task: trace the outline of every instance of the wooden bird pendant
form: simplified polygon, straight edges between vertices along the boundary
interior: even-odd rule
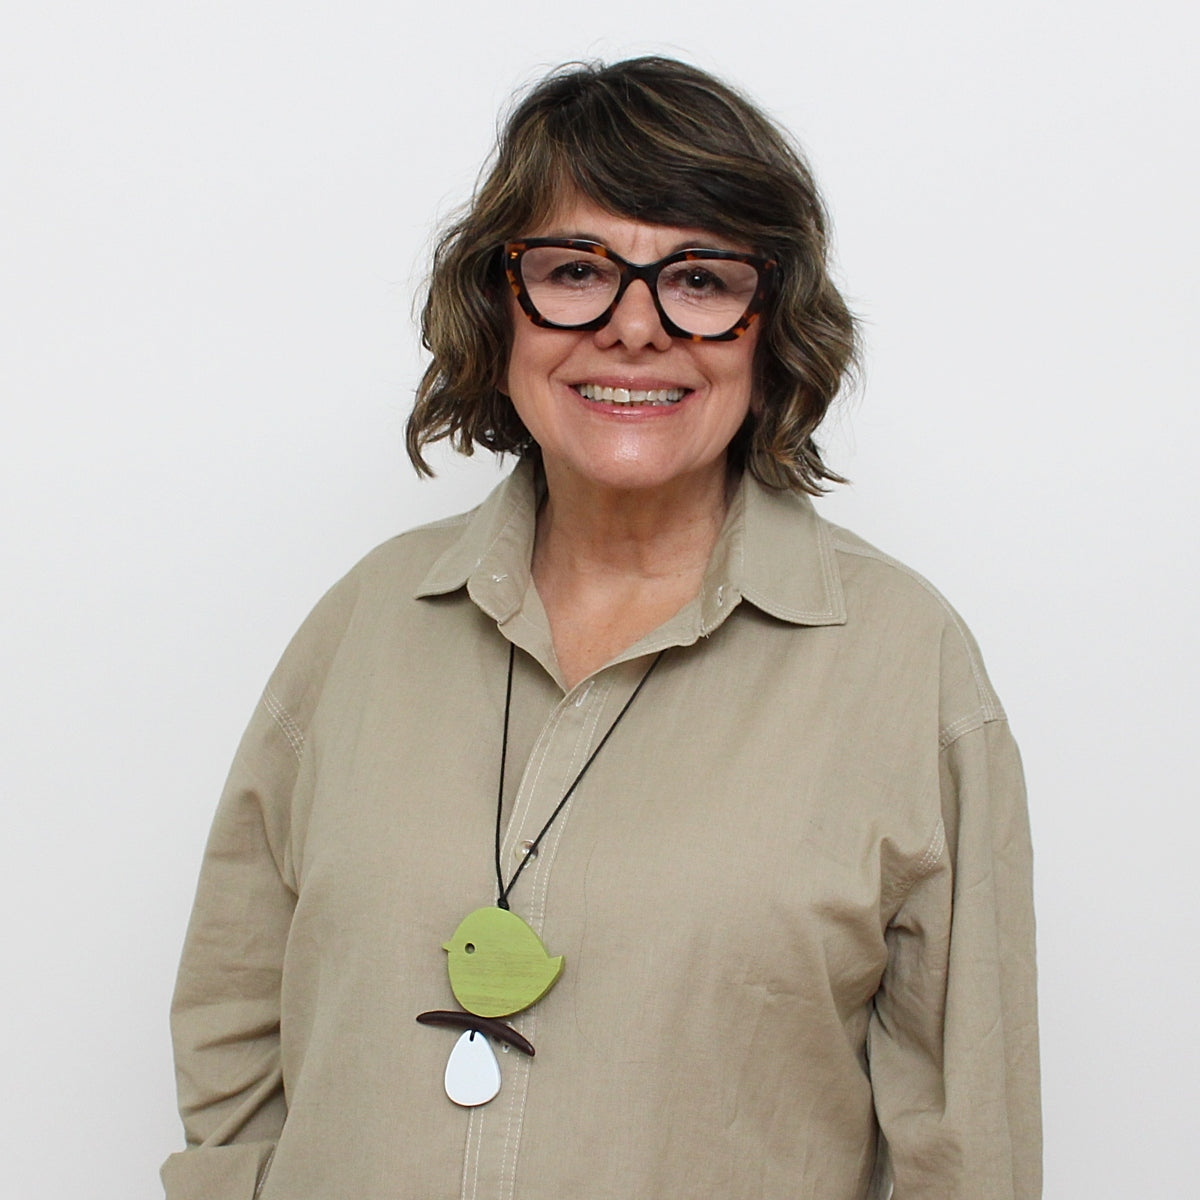
[[[448,953],[448,970],[451,987],[457,1001],[468,1012],[481,1017],[507,1017],[528,1008],[539,1000],[554,986],[564,967],[564,956],[551,957],[537,934],[517,915],[506,909],[491,906],[476,909],[463,919],[452,937],[443,947]]]

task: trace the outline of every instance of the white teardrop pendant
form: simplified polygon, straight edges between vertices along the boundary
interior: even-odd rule
[[[444,1079],[446,1093],[450,1100],[461,1106],[472,1107],[487,1103],[497,1095],[501,1086],[501,1074],[498,1062],[485,1034],[476,1030],[467,1030],[457,1039],[447,1062]]]

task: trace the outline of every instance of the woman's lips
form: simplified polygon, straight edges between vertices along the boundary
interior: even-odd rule
[[[638,388],[618,386],[612,387],[589,383],[574,384],[575,390],[585,399],[592,402],[614,404],[626,406],[665,406],[678,404],[690,389],[681,387],[661,388]]]

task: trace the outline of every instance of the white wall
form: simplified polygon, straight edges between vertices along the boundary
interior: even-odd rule
[[[610,0],[603,5],[244,1],[183,6],[131,0],[88,6],[45,0],[10,8],[0,50],[3,457],[3,839],[0,850],[5,972],[0,1004],[3,1178],[12,1197],[153,1198],[158,1162],[179,1143],[165,1019],[205,829],[235,741],[276,655],[315,597],[365,550],[394,531],[475,502],[497,474],[488,459],[453,465],[436,483],[416,483],[401,454],[402,426],[419,363],[408,313],[435,218],[466,196],[510,89],[562,58],[668,50],[739,81],[803,139],[834,210],[842,277],[868,328],[869,380],[826,437],[833,462],[856,481],[825,510],[931,576],[973,624],[1025,751],[1038,849],[1048,1197],[1171,1200],[1189,1194],[1198,1094],[1195,777],[1197,337],[1196,17],[1187,3],[847,1],[780,6],[778,16],[725,0]]]

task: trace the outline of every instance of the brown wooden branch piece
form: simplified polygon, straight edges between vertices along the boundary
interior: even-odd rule
[[[432,1010],[417,1015],[416,1020],[420,1023],[428,1025],[445,1026],[479,1031],[508,1044],[532,1057],[536,1054],[532,1043],[514,1029],[498,1019],[477,1016],[467,1012],[447,1010]]]

